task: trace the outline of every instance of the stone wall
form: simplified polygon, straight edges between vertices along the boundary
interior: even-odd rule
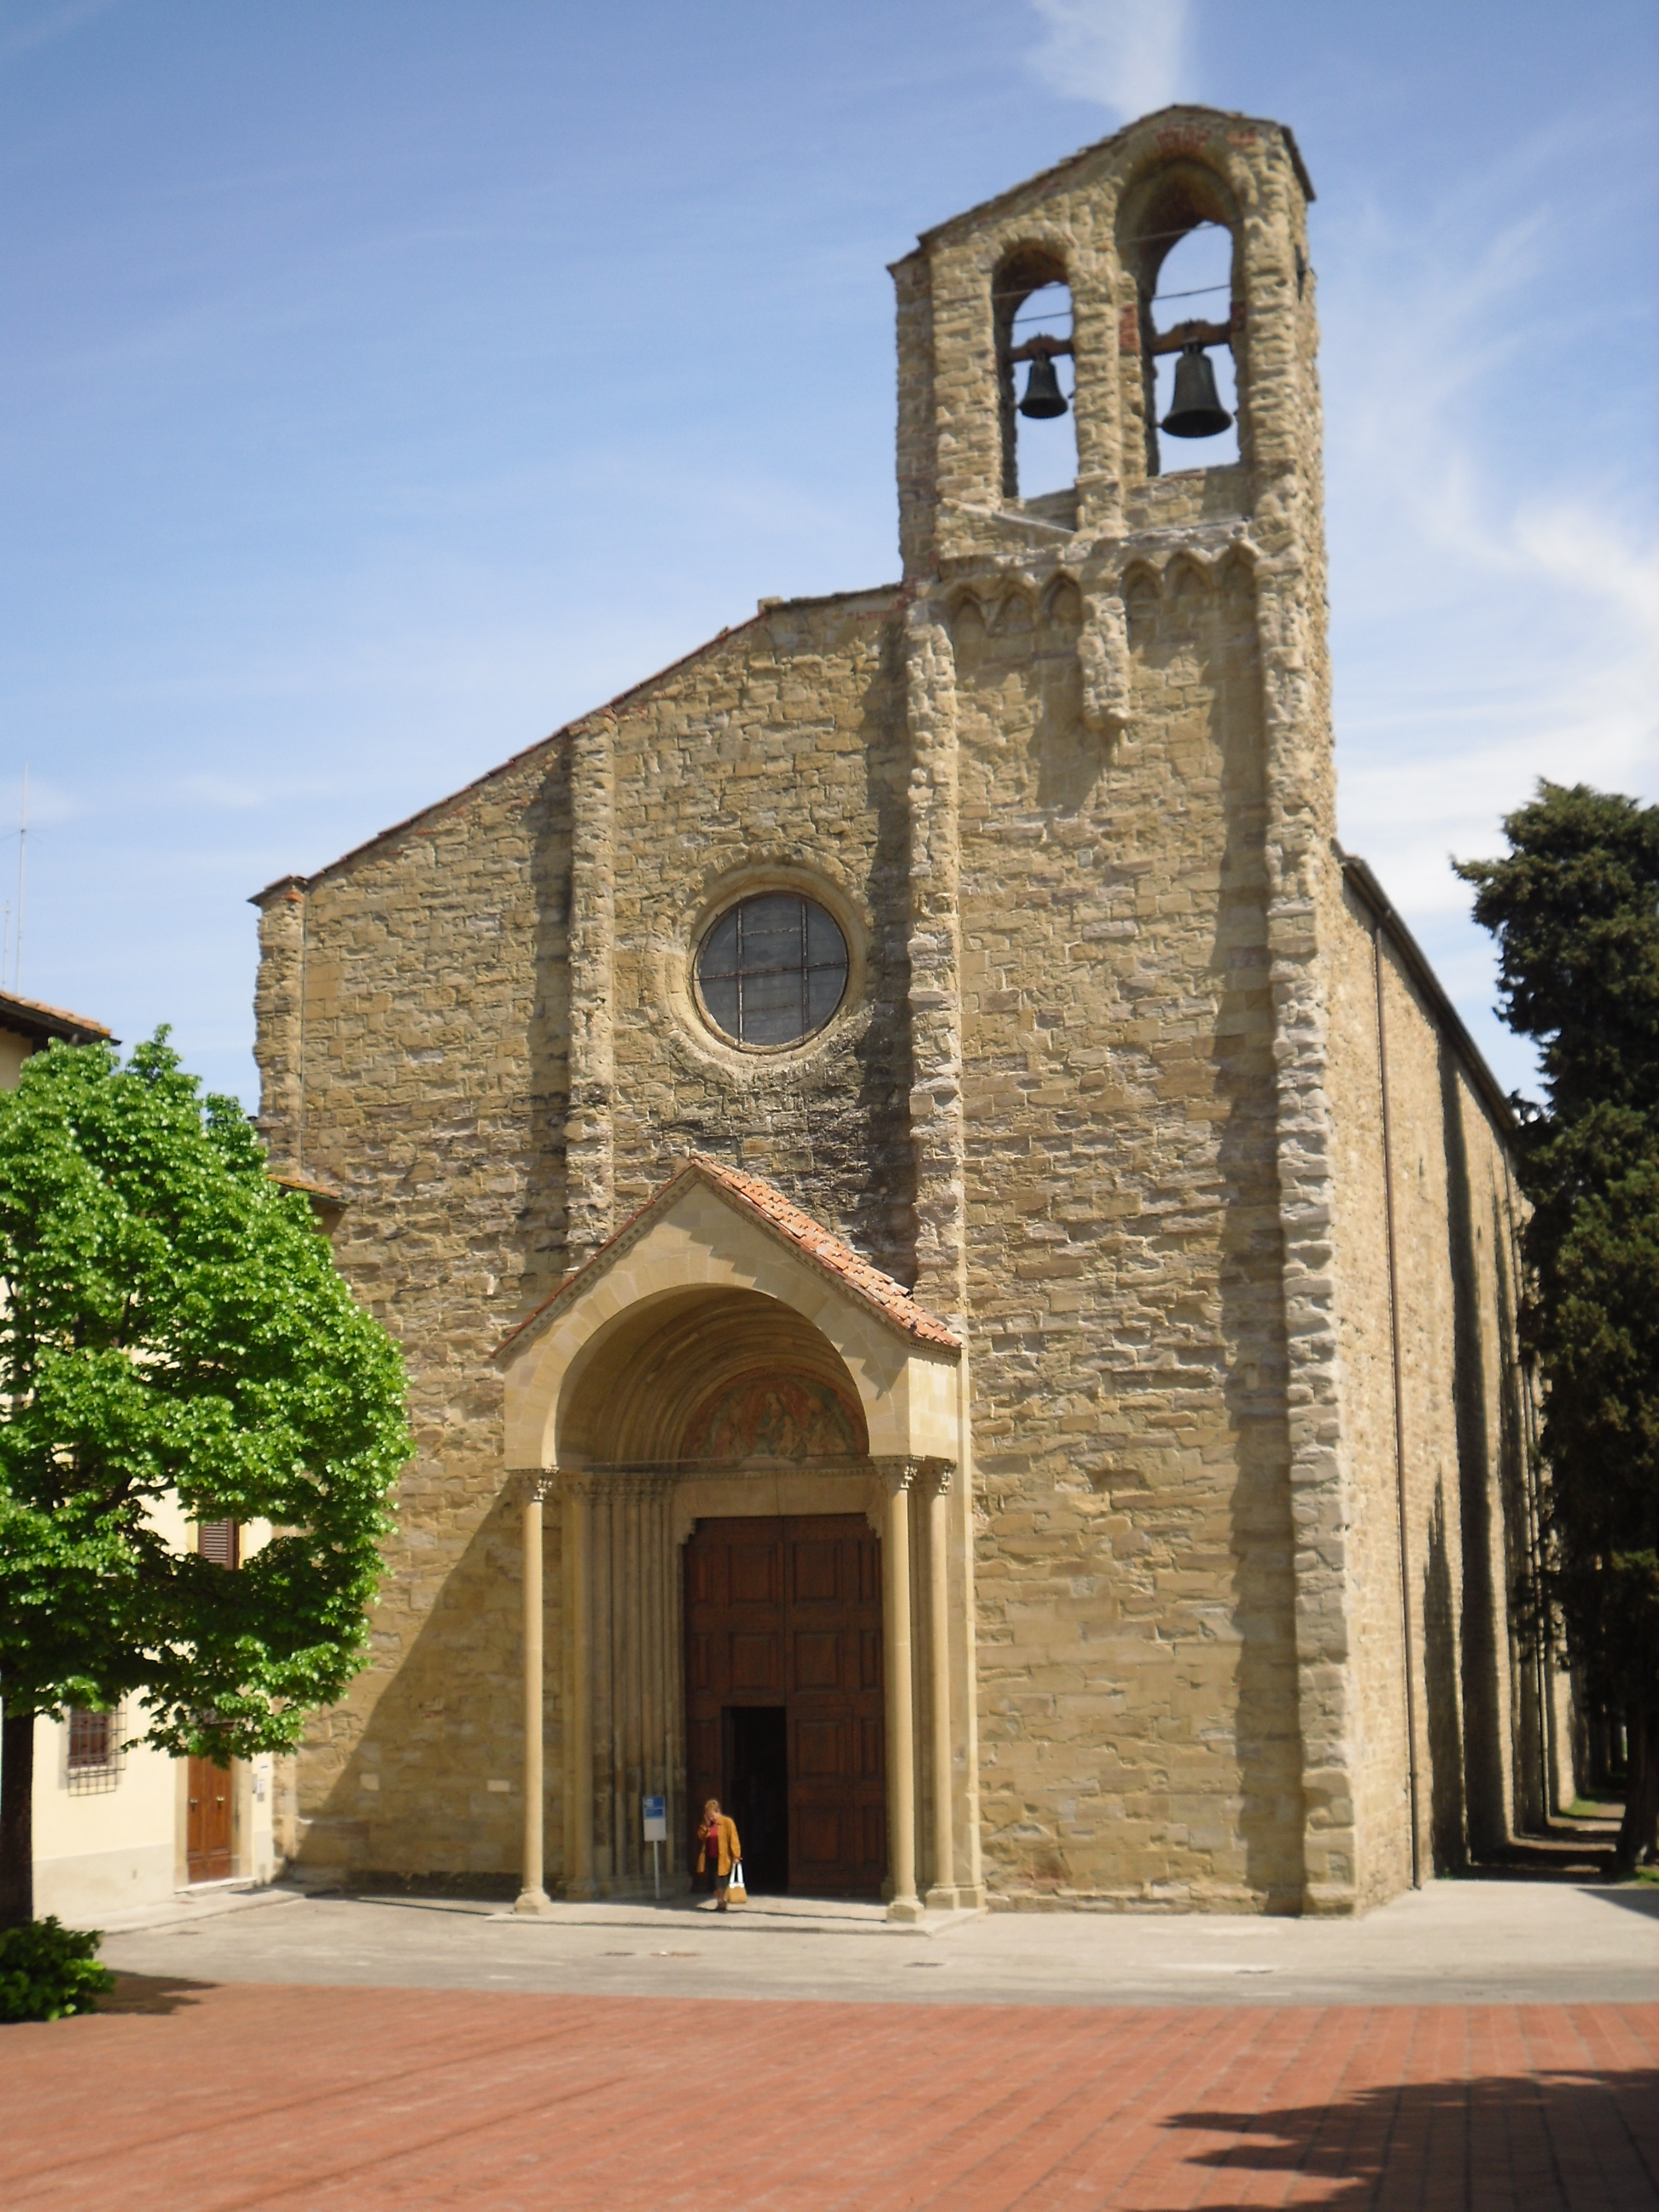
[[[419,1455],[403,1479],[368,1670],[313,1731],[297,1778],[297,1829],[313,1866],[508,1875],[520,1843],[517,1516],[501,1500],[501,1376],[492,1357],[505,1332],[695,1149],[763,1174],[902,1279],[915,1274],[906,1049],[899,1020],[906,976],[902,707],[893,592],[779,607],[596,716],[304,884],[285,880],[264,895],[258,1045],[274,1164],[332,1179],[351,1199],[333,1242],[342,1273],[404,1344]],[[859,1008],[810,1054],[766,1060],[724,1048],[693,1010],[685,953],[735,878],[803,885],[836,906],[854,947]],[[573,805],[571,767],[602,748],[607,807]],[[578,904],[586,882],[603,897],[602,943],[573,955],[572,940],[592,920]],[[602,1048],[580,998],[593,965],[605,971]],[[557,1645],[558,1533],[549,1528],[548,1645]],[[582,1150],[579,1204],[566,1211],[566,1140]],[[547,1763],[556,1778],[561,1744],[555,1698]],[[556,1786],[550,1792],[550,1856],[561,1850]],[[580,1053],[587,1088],[573,1098],[572,1049]]]
[[[300,1762],[295,1811],[305,1855],[314,1865],[506,1873],[516,1856],[520,1759],[514,1664],[519,1564],[515,1517],[501,1505],[501,1387],[491,1358],[507,1318],[552,1289],[562,1274],[569,842],[568,743],[546,744],[304,884],[280,884],[263,896],[258,1048],[274,1164],[331,1178],[351,1200],[332,1242],[345,1279],[404,1345],[418,1456],[403,1476],[368,1669],[340,1706],[318,1719]]]
[[[908,1055],[903,1021],[908,909],[903,697],[896,600],[891,590],[769,607],[720,650],[697,656],[618,708],[614,735],[614,1137],[617,1209],[630,1213],[695,1150],[763,1176],[890,1273],[914,1280],[915,1220],[908,1125]],[[763,1056],[727,1046],[694,1006],[690,959],[705,926],[735,894],[775,886],[802,889],[831,908],[848,938],[853,962],[846,1016],[801,1051]]]
[[[1366,876],[1350,869],[1334,965],[1332,1088],[1340,1158],[1335,1246],[1342,1331],[1344,1439],[1352,1511],[1349,1559],[1358,1719],[1358,1797],[1362,1905],[1382,1900],[1411,1881],[1466,1863],[1471,1850],[1500,1845],[1536,1808],[1525,1781],[1538,1720],[1537,1675],[1511,1623],[1511,1595],[1525,1576],[1528,1483],[1522,1431],[1527,1411],[1512,1333],[1515,1244],[1520,1207],[1505,1146],[1506,1109],[1406,932]]]
[[[1253,579],[1244,565],[1139,569],[1127,586],[1135,695],[1127,728],[1109,743],[1084,726],[1079,695],[1077,591],[1064,579],[1035,603],[1020,589],[959,599],[955,622],[962,755],[965,1065],[976,1450],[981,1532],[978,1565],[981,1768],[988,1876],[994,1895],[1172,1904],[1297,1904],[1302,1879],[1272,1033],[1266,954],[1263,757]]]

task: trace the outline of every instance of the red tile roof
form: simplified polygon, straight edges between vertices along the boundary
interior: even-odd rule
[[[45,1042],[54,1037],[76,1045],[98,1041],[115,1042],[106,1024],[49,1004],[9,993],[0,993],[0,1027]]]
[[[311,1172],[267,1168],[268,1178],[284,1188],[300,1193],[314,1201],[319,1200],[329,1206],[345,1207],[350,1204],[349,1194],[332,1179]]]
[[[649,1220],[665,1210],[690,1179],[701,1180],[797,1252],[827,1278],[872,1309],[889,1325],[917,1340],[957,1352],[961,1348],[959,1338],[945,1322],[916,1304],[903,1287],[830,1234],[769,1183],[702,1155],[694,1155],[591,1259],[509,1333],[497,1351],[503,1352],[600,1267],[619,1255],[623,1245],[635,1242]]]

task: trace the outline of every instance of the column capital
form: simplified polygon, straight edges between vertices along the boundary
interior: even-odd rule
[[[882,1481],[890,1498],[908,1491],[914,1486],[921,1462],[910,1456],[885,1455],[872,1456],[872,1466]]]
[[[956,1462],[937,1456],[873,1455],[870,1464],[885,1485],[890,1496],[921,1486],[924,1492],[943,1494],[949,1490],[956,1468]]]
[[[509,1492],[516,1492],[521,1504],[544,1503],[555,1494],[558,1479],[554,1470],[544,1468],[516,1469],[509,1468],[506,1473],[503,1488]]]

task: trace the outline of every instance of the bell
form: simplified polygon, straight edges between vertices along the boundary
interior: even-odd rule
[[[1231,425],[1232,416],[1220,404],[1213,368],[1202,345],[1194,342],[1183,348],[1176,361],[1172,406],[1159,427],[1173,436],[1196,439],[1217,435]]]
[[[1052,356],[1040,353],[1030,361],[1026,392],[1018,404],[1018,411],[1028,418],[1044,419],[1060,416],[1067,410],[1067,402],[1061,391]]]

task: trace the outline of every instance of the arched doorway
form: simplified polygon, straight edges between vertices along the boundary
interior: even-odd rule
[[[650,1301],[618,1321],[573,1376],[562,1420],[569,1453],[586,1461],[598,1547],[596,1683],[613,1751],[597,1803],[596,1844],[613,1881],[632,1873],[632,1801],[649,1793],[654,1768],[688,1854],[702,1804],[716,1796],[738,1822],[756,1893],[878,1897],[888,1872],[880,1478],[856,1385],[829,1339],[794,1309],[754,1291],[699,1290]],[[644,1569],[646,1585],[678,1584],[680,1632],[643,1618],[623,1583]],[[662,1495],[680,1563],[665,1578],[652,1571],[653,1490]],[[636,1714],[630,1679],[647,1651],[665,1662]],[[678,1655],[679,1680],[665,1679]]]
[[[881,1860],[892,1916],[916,1916],[919,1853],[933,1905],[978,1893],[969,1510],[955,1474],[966,1431],[958,1338],[770,1186],[702,1158],[688,1165],[503,1344],[508,1468],[520,1488],[524,1523],[525,1881],[520,1910],[543,1908],[543,1744],[562,1790],[561,1858],[570,1898],[652,1889],[641,1814],[648,1799],[667,1799],[666,1873],[684,1885],[694,1822],[692,1770],[738,1778],[766,1763],[766,1722],[726,1716],[780,1711],[799,1783],[821,1764],[819,1802],[789,1784],[785,1877],[792,1887],[868,1895]],[[686,1560],[741,1522],[774,1523],[776,1662],[762,1696],[727,1673],[706,1684],[720,1738],[692,1750],[687,1669]],[[560,1551],[550,1604],[542,1595],[543,1499],[557,1501]],[[544,1629],[557,1657],[557,1738],[544,1735]],[[959,1838],[969,1881],[952,1869]],[[707,1601],[731,1608],[711,1583]]]

